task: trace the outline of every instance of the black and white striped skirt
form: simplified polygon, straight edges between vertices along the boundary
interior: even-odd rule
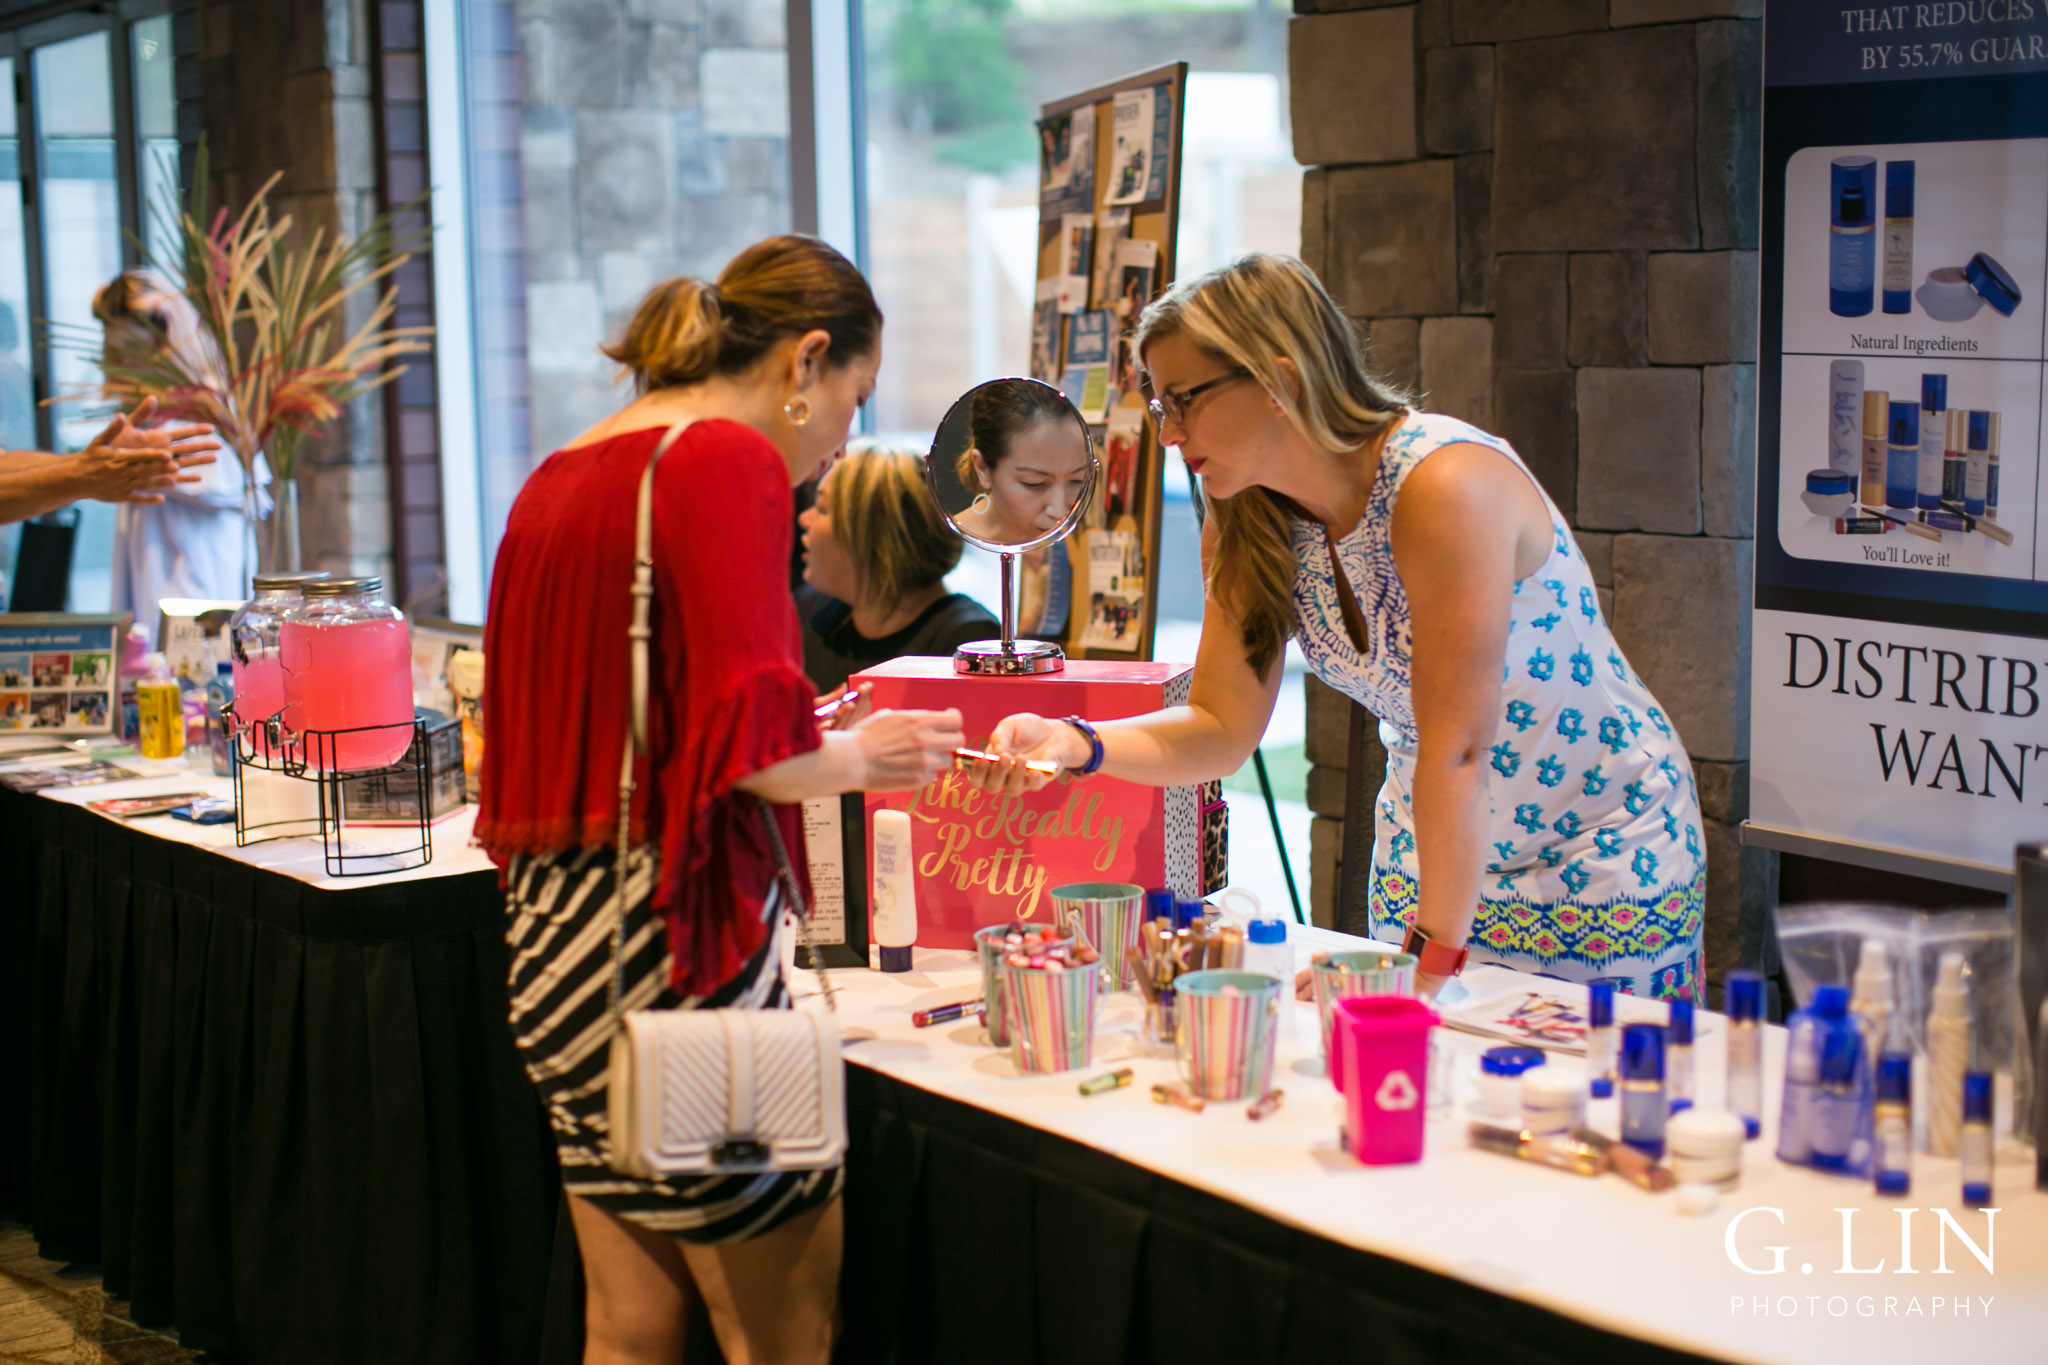
[[[758,1236],[839,1193],[840,1170],[712,1177],[699,1180],[643,1180],[614,1172],[606,1162],[608,1058],[613,1028],[609,1005],[614,853],[596,848],[547,857],[515,856],[509,867],[510,1018],[516,1045],[545,1106],[554,1133],[565,1189],[620,1217],[694,1243],[731,1242]],[[649,911],[658,869],[651,857],[628,877],[622,1009],[787,1008],[790,1002],[782,980],[776,932],[736,976],[706,997],[680,997],[670,987],[671,963],[664,924]],[[765,914],[778,925],[783,907],[779,891],[769,896]]]

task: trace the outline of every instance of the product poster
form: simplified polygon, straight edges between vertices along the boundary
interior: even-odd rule
[[[1105,530],[1088,534],[1088,613],[1081,638],[1083,647],[1134,650],[1142,619],[1145,590],[1144,558],[1139,534],[1128,530]]]
[[[2042,483],[2042,399],[2048,359],[2048,6],[1925,5],[1882,8],[1883,24],[1850,22],[1841,8],[1772,3],[1767,10],[1758,418],[1756,586],[1752,649],[1752,827],[2009,869],[2016,840],[2041,837],[2048,768],[2033,770],[2022,732],[2040,733],[2036,667],[2048,668],[2048,525]]]
[[[129,621],[128,615],[24,614],[0,614],[0,733],[86,734],[111,732],[117,715],[116,674],[120,645]]]
[[[1095,200],[1096,113],[1093,105],[1088,105],[1042,120],[1038,125],[1040,140],[1040,212],[1046,219],[1071,212],[1091,213]]]
[[[1107,205],[1139,204],[1162,198],[1166,187],[1172,123],[1172,87],[1163,84],[1143,89],[1117,92],[1112,105],[1113,136]]]

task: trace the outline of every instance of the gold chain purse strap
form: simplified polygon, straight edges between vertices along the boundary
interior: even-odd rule
[[[631,808],[636,789],[636,760],[647,752],[647,722],[654,585],[653,496],[655,473],[659,460],[696,418],[676,422],[658,443],[643,472],[638,489],[632,586],[633,608],[629,634],[631,696],[628,731],[624,742],[619,787],[619,809],[611,942],[613,972],[609,988],[609,1009],[615,1024],[621,1020],[624,985],[623,945],[629,905],[626,886],[633,869],[652,860],[651,847],[635,848],[630,839]],[[797,920],[799,940],[818,973],[828,1009],[837,1012],[834,994],[821,953],[812,939],[808,910],[798,886],[781,833],[767,800],[756,798],[777,862],[778,881]]]

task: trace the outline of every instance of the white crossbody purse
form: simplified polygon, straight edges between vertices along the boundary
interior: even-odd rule
[[[654,582],[652,503],[656,465],[690,421],[671,427],[650,458],[639,484],[630,636],[632,701],[619,788],[618,866],[613,894],[611,1013],[618,1026],[610,1043],[608,1085],[609,1163],[616,1171],[641,1178],[695,1177],[825,1169],[841,1162],[847,1145],[843,1069],[832,988],[810,934],[807,911],[772,811],[764,800],[758,805],[777,863],[781,892],[798,919],[800,941],[818,972],[829,1011],[724,1009],[622,1011],[624,933],[629,875],[654,859],[653,849],[630,845],[630,824],[636,759],[646,752],[651,616]]]

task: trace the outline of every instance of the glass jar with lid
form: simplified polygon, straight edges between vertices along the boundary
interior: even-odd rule
[[[307,571],[256,575],[252,582],[254,597],[235,612],[228,623],[234,692],[234,709],[239,729],[248,736],[245,754],[267,761],[272,755],[266,722],[277,716],[284,706],[284,684],[280,653],[280,633],[285,615],[301,601],[304,584],[329,578],[327,571]]]
[[[409,625],[401,611],[379,599],[381,578],[331,578],[306,584],[301,602],[287,613],[280,631],[280,654],[284,678],[284,727],[290,734],[323,733],[303,754],[308,766],[331,771],[359,771],[392,765],[405,753],[414,735]]]

